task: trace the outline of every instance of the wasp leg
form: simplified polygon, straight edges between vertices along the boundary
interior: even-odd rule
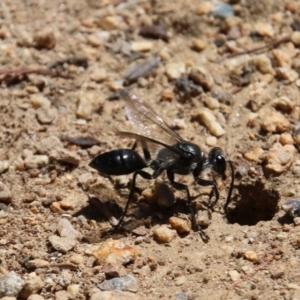
[[[130,191],[123,213],[117,224],[114,227],[115,230],[119,228],[125,216],[126,216],[129,205],[133,198],[135,189],[136,179],[137,175],[139,175],[144,178],[149,180],[152,179],[152,175],[146,172],[141,170],[136,170],[133,175],[132,180]]]
[[[147,143],[143,142],[141,142],[142,149],[144,157],[147,162],[151,160],[151,155],[147,145]],[[135,141],[131,148],[133,150],[135,150],[138,144],[138,143],[139,142]]]
[[[214,205],[215,206],[219,199],[219,191],[217,187],[216,181],[214,180],[205,180],[198,177],[194,177],[194,178],[197,183],[198,184],[202,186],[213,186],[213,191],[215,195],[216,198],[214,202],[210,205],[209,206],[211,209]]]
[[[192,216],[192,222],[193,226],[196,226],[201,237],[205,242],[208,242],[210,238],[209,237],[204,231],[201,227],[197,222],[195,212],[193,208],[190,194],[187,186],[181,183],[177,182],[174,181],[174,174],[172,171],[168,170],[167,171],[167,175],[170,182],[173,187],[178,190],[185,190],[187,194],[188,204],[189,209]]]

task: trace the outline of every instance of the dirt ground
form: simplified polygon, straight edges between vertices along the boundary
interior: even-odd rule
[[[227,5],[217,1],[123,1],[69,0],[63,1],[25,0],[2,0],[0,4],[0,98],[0,296],[4,299],[292,299],[300,299],[300,232],[297,202],[293,202],[294,213],[287,214],[281,206],[288,201],[299,199],[300,181],[300,103],[299,98],[300,78],[300,1],[229,1]],[[221,197],[211,211],[206,208],[212,188],[195,185],[192,175],[177,177],[180,182],[188,184],[197,216],[210,240],[205,242],[196,230],[188,229],[184,235],[170,229],[169,218],[178,215],[190,226],[185,193],[172,189],[177,202],[166,210],[146,201],[154,182],[138,177],[135,200],[129,208],[125,228],[116,234],[105,234],[111,227],[110,221],[121,216],[129,193],[131,175],[117,176],[100,175],[88,165],[95,155],[115,149],[132,147],[134,140],[116,135],[116,130],[136,131],[139,125],[130,123],[125,114],[125,102],[115,95],[120,85],[142,98],[183,138],[196,144],[207,154],[212,147],[220,147],[234,166],[234,189],[228,208],[223,211],[230,184],[230,169],[227,163],[226,179],[216,177]],[[93,251],[106,244],[110,237],[127,246],[118,252],[122,258],[130,250],[135,255],[125,263],[120,260],[111,265]],[[131,275],[135,284],[117,293],[113,287],[104,288],[102,284],[114,278],[121,279]],[[164,242],[156,229],[164,229],[172,241]],[[201,177],[210,178],[215,175],[208,170]],[[10,290],[6,279],[13,277]],[[165,174],[159,178],[167,183]]]

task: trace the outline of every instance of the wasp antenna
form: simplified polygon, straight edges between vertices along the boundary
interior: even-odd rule
[[[234,185],[234,170],[232,162],[228,159],[227,162],[228,162],[231,169],[231,182],[230,187],[228,193],[228,194],[225,205],[224,204],[224,208],[225,212],[226,212],[228,204],[229,204],[231,197]]]

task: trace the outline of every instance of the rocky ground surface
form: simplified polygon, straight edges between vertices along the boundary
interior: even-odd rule
[[[261,299],[300,299],[300,221],[299,217],[300,163],[300,103],[299,99],[300,77],[300,1],[198,1],[122,1],[73,0],[61,1],[27,0],[0,0],[0,94],[0,298],[37,300],[48,299]],[[212,147],[220,147],[233,164],[235,181],[231,200],[225,212],[224,207],[230,186],[230,169],[227,165],[226,178],[221,178],[209,170],[202,173],[201,178],[215,178],[221,197],[213,209],[206,208],[211,200],[211,187],[196,186],[191,175],[175,178],[189,187],[198,221],[211,240],[205,242],[196,230],[192,229],[185,193],[172,189],[164,173],[159,179],[150,181],[138,177],[136,191],[122,230],[115,233],[109,231],[120,216],[127,200],[132,176],[101,176],[88,165],[95,155],[114,149],[131,147],[134,140],[116,135],[116,130],[135,131],[140,125],[130,123],[125,114],[125,102],[115,93],[122,85],[143,99],[177,132],[185,139],[197,144],[207,154]]]

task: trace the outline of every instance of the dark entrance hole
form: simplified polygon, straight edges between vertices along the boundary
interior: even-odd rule
[[[237,223],[241,225],[247,225],[251,226],[256,224],[261,221],[267,221],[271,220],[278,211],[278,203],[280,199],[280,196],[278,192],[272,188],[268,188],[264,183],[260,181],[256,181],[255,183],[242,183],[238,186],[236,188],[239,192],[237,196],[233,198],[233,203],[234,201],[236,205],[233,209],[228,211],[227,216],[228,222],[232,224]]]

